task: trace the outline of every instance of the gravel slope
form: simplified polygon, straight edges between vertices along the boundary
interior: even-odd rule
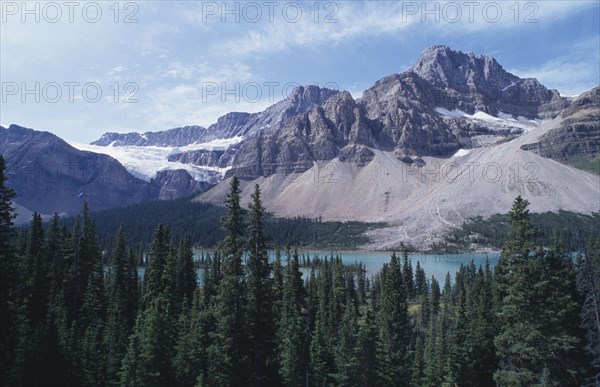
[[[425,157],[426,167],[419,168],[399,162],[391,153],[376,150],[373,161],[361,168],[351,163],[343,163],[337,159],[319,164],[304,173],[285,176],[280,174],[242,183],[244,204],[248,202],[253,185],[259,183],[268,210],[279,216],[298,216],[321,217],[325,220],[350,220],[387,222],[391,227],[371,231],[369,235],[374,243],[367,248],[381,248],[397,246],[402,241],[422,248],[438,240],[444,231],[461,223],[466,218],[478,215],[485,216],[507,212],[516,196],[521,195],[530,201],[532,212],[556,211],[560,209],[584,213],[600,212],[600,177],[520,149],[520,145],[535,142],[539,136],[561,123],[557,120],[549,121],[513,140],[502,144],[469,150],[460,150],[455,156],[445,159]],[[228,180],[200,196],[194,200],[222,203],[228,188]]]

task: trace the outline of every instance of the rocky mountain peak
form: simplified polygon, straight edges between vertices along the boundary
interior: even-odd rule
[[[490,85],[502,89],[518,81],[519,78],[507,72],[503,68],[494,58],[484,55],[476,56],[472,53],[467,53],[453,50],[446,46],[439,45],[430,47],[423,52],[415,65],[411,70],[423,79],[438,87],[448,87],[458,91],[466,92],[483,84]]]
[[[307,86],[299,86],[294,89],[286,99],[290,106],[290,110],[297,113],[306,112],[315,106],[322,106],[329,98],[338,93],[338,91],[320,87],[313,85]]]

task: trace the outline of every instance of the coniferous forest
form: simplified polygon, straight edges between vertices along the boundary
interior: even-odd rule
[[[239,182],[233,178],[221,222],[224,236],[213,254],[205,258],[205,279],[198,285],[190,237],[174,240],[167,227],[157,225],[143,278],[138,276],[138,258],[124,226],[114,230],[114,243],[105,254],[100,248],[95,223],[85,206],[72,227],[67,228],[56,215],[46,227],[35,213],[28,230],[18,233],[13,226],[12,190],[5,185],[4,164],[0,156],[0,318],[1,322],[0,359],[1,385],[12,386],[492,386],[592,386],[600,384],[600,237],[591,238],[575,259],[558,237],[546,249],[535,245],[536,231],[530,220],[527,201],[517,197],[509,214],[511,228],[496,267],[467,265],[440,283],[427,275],[418,263],[414,272],[406,252],[394,253],[379,273],[369,278],[361,266],[345,266],[339,257],[328,258],[304,270],[294,247],[276,252],[274,262],[268,259],[265,212],[257,186],[248,209],[241,209]]]

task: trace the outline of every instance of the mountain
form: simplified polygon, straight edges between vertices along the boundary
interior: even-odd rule
[[[151,132],[146,132],[142,134],[134,132],[124,134],[108,132],[102,135],[101,138],[91,143],[91,145],[106,146],[157,146],[161,147],[170,146],[182,146],[194,143],[204,135],[206,134],[207,130],[200,126],[186,126],[184,127],[176,128],[163,131]]]
[[[461,224],[467,217],[506,212],[517,194],[530,199],[532,211],[568,210],[587,213],[600,210],[600,176],[571,167],[583,168],[582,160],[593,163],[600,158],[598,117],[599,87],[574,99],[564,97],[531,78],[520,78],[506,71],[494,58],[453,50],[445,46],[433,46],[422,53],[411,69],[379,79],[356,100],[350,93],[311,86],[297,87],[288,97],[257,113],[230,112],[207,128],[192,126],[156,132],[117,134],[108,132],[91,145],[73,144],[85,155],[91,151],[115,157],[148,187],[151,196],[167,200],[189,196],[217,182],[217,186],[193,200],[221,204],[226,196],[229,178],[234,175],[242,179],[245,201],[254,183],[262,187],[266,206],[278,216],[320,217],[325,220],[356,220],[388,223],[390,227],[372,231],[376,247],[396,247],[402,240],[423,248],[440,240],[442,233]],[[132,189],[139,197],[144,189],[121,186],[124,191]],[[46,149],[38,145],[28,158]],[[18,156],[11,161],[19,165]]]
[[[586,161],[596,163],[596,173],[600,174],[600,129],[600,85],[590,91],[582,94],[575,99],[568,108],[563,111],[561,115],[562,120],[561,125],[543,135],[537,142],[523,145],[522,149],[531,151],[544,157],[553,159],[567,164],[578,165]]]
[[[600,212],[600,177],[520,149],[523,144],[537,141],[539,137],[561,125],[561,119],[557,118],[545,123],[513,140],[487,147],[459,151],[449,158],[422,156],[423,165],[403,163],[396,158],[393,152],[371,149],[374,155],[371,161],[363,166],[337,159],[317,163],[305,171],[286,175],[282,173],[242,182],[242,202],[247,205],[255,183],[260,186],[269,211],[283,217],[306,216],[338,221],[351,220],[388,223],[389,227],[370,232],[373,248],[397,248],[401,242],[409,243],[421,249],[441,241],[445,231],[461,225],[468,218],[476,216],[488,216],[509,211],[515,196],[521,195],[530,201],[532,212],[556,211],[560,209],[584,213]],[[201,202],[221,203],[228,190],[228,179],[194,199]]]
[[[493,58],[454,51],[445,46],[435,46],[423,52],[414,67],[404,73],[391,75],[378,81],[356,101],[346,92],[339,92],[307,111],[293,116],[276,132],[245,137],[227,174],[251,180],[261,176],[269,176],[277,172],[291,173],[304,172],[318,162],[337,158],[363,165],[373,159],[373,149],[393,151],[397,159],[410,163],[422,156],[449,157],[461,148],[475,148],[509,140],[538,125],[541,120],[553,118],[569,105],[569,100],[560,96],[556,90],[549,90],[534,79],[522,79],[505,71]]]
[[[78,212],[87,200],[91,211],[96,211],[156,200],[170,200],[190,197],[207,189],[210,184],[197,181],[185,170],[167,170],[159,172],[152,181],[145,181],[134,176],[123,165],[113,158],[105,154],[79,150],[51,133],[24,128],[17,125],[12,125],[8,128],[0,127],[0,152],[6,161],[7,169],[8,185],[18,193],[15,202],[19,216],[18,222],[29,222],[33,211],[48,215],[54,213],[73,214]]]
[[[318,216],[328,220],[356,220],[388,223],[391,227],[372,231],[376,247],[396,247],[402,240],[423,248],[441,240],[442,233],[461,224],[467,217],[507,212],[516,195],[530,199],[533,211],[556,211],[560,209],[589,213],[600,210],[600,177],[557,162],[529,151],[538,149],[537,143],[545,144],[553,138],[565,141],[560,146],[571,151],[573,156],[598,156],[596,89],[574,101],[546,88],[534,79],[522,79],[508,72],[493,58],[450,50],[447,46],[435,46],[424,51],[414,67],[403,73],[391,75],[378,81],[356,101],[348,92],[339,92],[321,104],[288,119],[278,132],[245,137],[240,144],[226,177],[235,176],[241,177],[244,197],[247,201],[253,184],[260,184],[269,210],[280,216]],[[216,187],[200,195],[195,200],[221,204],[229,187],[227,178]]]
[[[184,198],[188,198],[198,193],[206,190],[210,187],[209,183],[197,181],[186,171],[181,169],[179,170],[167,170],[159,172],[153,182],[160,187],[158,198],[160,200],[174,200]]]
[[[445,107],[450,110],[456,108],[471,113],[477,110],[496,116],[500,111],[509,112],[516,116],[523,116],[527,118],[536,118],[540,116],[547,118],[554,117],[558,111],[567,107],[568,101],[560,96],[556,90],[549,90],[534,79],[530,78],[522,79],[504,70],[502,66],[493,58],[485,55],[476,56],[472,53],[466,53],[451,50],[448,46],[434,46],[424,51],[411,71],[434,87],[436,91],[435,95]]]
[[[0,152],[6,160],[8,185],[17,191],[16,203],[32,211],[48,214],[55,212],[72,214],[80,210],[83,202],[87,201],[92,210],[99,210],[152,200],[158,197],[158,187],[134,177],[117,160],[105,155],[80,151],[72,147],[64,141],[51,133],[36,131],[12,124],[8,129],[0,126]]]

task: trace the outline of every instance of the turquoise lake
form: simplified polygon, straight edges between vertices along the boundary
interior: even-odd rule
[[[414,271],[417,261],[425,271],[428,278],[435,277],[439,282],[443,282],[447,273],[450,272],[452,278],[461,265],[468,265],[472,260],[477,267],[481,266],[484,267],[486,258],[488,260],[491,268],[495,266],[498,260],[500,254],[496,252],[488,253],[441,254],[412,253],[408,255]],[[321,258],[327,257],[338,254],[341,256],[343,262],[349,264],[360,262],[364,264],[367,272],[367,276],[371,276],[375,274],[382,268],[383,264],[389,262],[391,252],[359,251],[342,251],[338,252],[316,251],[299,251],[299,255],[310,256],[312,260],[317,255]],[[203,272],[200,268],[198,271],[198,277],[200,284],[203,279]],[[196,250],[195,258],[200,259],[202,253]],[[274,252],[270,250],[269,255],[272,260],[274,257]]]
[[[412,253],[408,255],[414,271],[417,261],[424,270],[428,279],[434,277],[442,284],[448,271],[454,280],[454,275],[461,265],[468,265],[472,260],[477,268],[480,266],[484,267],[486,258],[488,260],[491,268],[495,267],[500,254],[497,251],[488,253],[439,254]],[[389,262],[391,252],[353,251],[328,252],[324,251],[299,251],[300,256],[304,255],[312,259],[317,255],[321,258],[327,257],[338,254],[342,257],[343,262],[349,264],[360,262],[364,264],[369,277],[375,274],[382,268],[383,264]],[[198,277],[198,282],[202,284],[204,275],[203,269],[198,269],[197,273]],[[144,266],[138,269],[139,276],[143,276],[145,271]],[[202,252],[196,251],[194,255],[196,260],[200,259]],[[272,260],[274,256],[274,252],[270,250],[269,255]]]

